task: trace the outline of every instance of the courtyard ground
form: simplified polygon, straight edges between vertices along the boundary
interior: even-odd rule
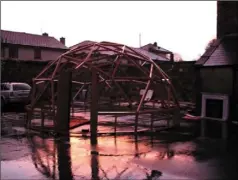
[[[201,139],[184,131],[163,131],[149,135],[140,135],[137,139],[132,135],[123,135],[111,136],[102,134],[98,138],[98,146],[90,146],[90,137],[77,134],[83,129],[87,129],[88,125],[81,127],[72,130],[69,138],[65,137],[55,138],[50,134],[40,134],[33,131],[26,131],[23,125],[24,119],[20,118],[19,112],[9,112],[2,115],[2,119],[9,130],[1,139],[1,179],[162,179],[238,179],[238,173],[236,170],[238,159],[237,148],[234,142],[227,142],[217,139]],[[101,123],[100,131],[112,131],[112,127]],[[107,122],[108,117],[103,118]]]

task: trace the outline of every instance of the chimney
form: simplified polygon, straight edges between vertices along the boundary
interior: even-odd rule
[[[61,37],[60,40],[61,43],[65,45],[65,38],[63,37]]]
[[[157,47],[157,42],[155,42],[154,41],[153,46]]]
[[[174,62],[174,54],[172,52],[170,55],[170,61],[173,62]]]
[[[41,34],[44,36],[48,37],[48,33],[44,32],[46,33]]]
[[[217,1],[217,39],[219,39],[226,35],[230,34],[237,33],[238,29],[238,2],[232,1]]]

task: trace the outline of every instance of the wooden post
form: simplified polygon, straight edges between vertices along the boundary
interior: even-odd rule
[[[91,97],[91,103],[90,126],[90,134],[91,132],[90,141],[92,145],[98,144],[97,143],[97,133],[98,115],[98,79],[97,70],[94,68],[92,68],[91,76],[92,80]]]
[[[225,121],[226,122],[221,122],[222,124],[221,123],[222,127],[222,139],[226,140],[228,135],[227,134],[227,122]]]
[[[206,134],[205,135],[206,129],[206,121],[203,117],[201,120],[201,137],[204,138],[205,138]]]
[[[34,109],[31,109],[31,110],[27,112],[27,120],[28,118],[27,123],[27,128],[29,128],[30,130],[32,123],[31,125],[32,120],[33,112]]]
[[[116,135],[117,127],[117,115],[115,115],[115,122],[114,131]]]
[[[170,126],[170,124],[171,118],[167,118],[167,128],[171,127]],[[167,114],[166,113],[166,115],[167,115]],[[172,116],[172,118],[173,118],[173,117]]]
[[[73,174],[71,168],[71,161],[70,150],[70,146],[64,142],[60,141],[57,144],[58,165],[59,179],[62,180],[68,179],[69,180],[73,179]],[[70,141],[70,140],[68,135],[65,139],[64,137],[64,141]]]
[[[71,99],[72,97],[71,102],[71,113],[72,115],[70,116],[74,117],[74,111],[75,113],[74,108],[74,97],[72,95]]]
[[[74,118],[74,103],[72,101],[72,108],[71,106],[72,110],[72,115]]]
[[[99,176],[99,163],[98,154],[94,153],[96,154],[91,154],[91,179],[95,180],[99,180],[100,179]]]
[[[60,74],[59,80],[58,83],[58,89],[57,108],[56,121],[55,130],[58,134],[59,133],[63,132],[67,134],[69,133],[70,123],[70,111],[71,91],[72,81],[71,83],[72,77],[72,73],[68,71],[62,71]]]
[[[43,131],[44,127],[45,115],[43,111],[42,110],[41,108],[41,131]]]
[[[135,121],[135,130],[134,131],[137,136],[138,126],[138,120],[139,116],[138,112],[136,112]]]
[[[152,133],[153,130],[154,118],[154,114],[152,112],[151,114],[151,126],[150,127]]]
[[[53,117],[54,127],[56,125],[56,121],[55,110],[55,91],[54,93],[55,89],[54,86],[54,82],[55,81],[51,80],[51,97],[52,107],[53,113]]]
[[[173,127],[179,127],[180,125],[181,118],[180,115],[180,110],[181,109],[177,108],[174,110],[173,117],[172,116],[173,120],[172,119],[173,123]]]

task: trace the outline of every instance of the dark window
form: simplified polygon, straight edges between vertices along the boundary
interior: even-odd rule
[[[30,90],[31,88],[29,85],[25,84],[13,84],[13,90],[17,90],[15,91],[20,90]]]
[[[223,100],[209,99],[207,99],[206,102],[206,117],[218,118],[222,118],[223,114]]]
[[[9,57],[12,58],[18,58],[18,47],[16,45],[12,45],[10,46],[9,47]]]
[[[34,51],[34,58],[37,59],[41,59],[41,49],[39,48],[35,48]]]
[[[10,90],[10,86],[7,84],[1,84],[1,90]]]

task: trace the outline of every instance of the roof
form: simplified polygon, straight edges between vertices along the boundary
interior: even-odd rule
[[[131,48],[137,52],[142,54],[150,58],[155,61],[155,60],[162,61],[171,61],[168,58],[158,55],[154,53],[150,52],[147,50],[140,48],[129,47]],[[88,45],[97,43],[98,42],[87,40],[85,41],[83,41],[77,44],[70,47],[70,49],[72,49],[79,46],[86,46]],[[114,53],[109,51],[106,52],[105,50],[104,54],[111,55],[115,54]],[[85,52],[87,52],[86,50]]]
[[[217,40],[214,40],[206,50],[203,55],[199,58],[195,64],[196,65],[203,65],[209,58],[216,49],[220,44],[220,41],[216,39]]]
[[[93,43],[97,43],[94,41],[87,40],[83,41],[74,45],[69,47],[71,49],[76,47],[80,45],[81,46],[88,45]]]
[[[212,66],[220,66],[233,65],[238,64],[237,55],[238,35],[236,34],[231,34],[233,35],[228,35],[223,37],[222,39],[214,41],[211,45],[200,58],[195,64],[195,65],[200,66],[207,66],[205,67]]]
[[[156,45],[150,43],[148,44],[141,47],[141,48],[148,51],[151,49],[152,49],[159,52],[164,53],[172,53],[172,52],[166,49]]]
[[[67,47],[58,40],[53,37],[49,36],[45,36],[41,35],[31,34],[23,32],[15,32],[11,31],[1,30],[1,42],[4,43],[14,44],[30,46],[43,47],[61,49],[68,49]]]
[[[147,50],[140,48],[133,48],[133,49],[142,54],[150,58],[155,61],[157,60],[160,61],[170,61],[168,58],[158,55],[154,53],[150,52]]]

